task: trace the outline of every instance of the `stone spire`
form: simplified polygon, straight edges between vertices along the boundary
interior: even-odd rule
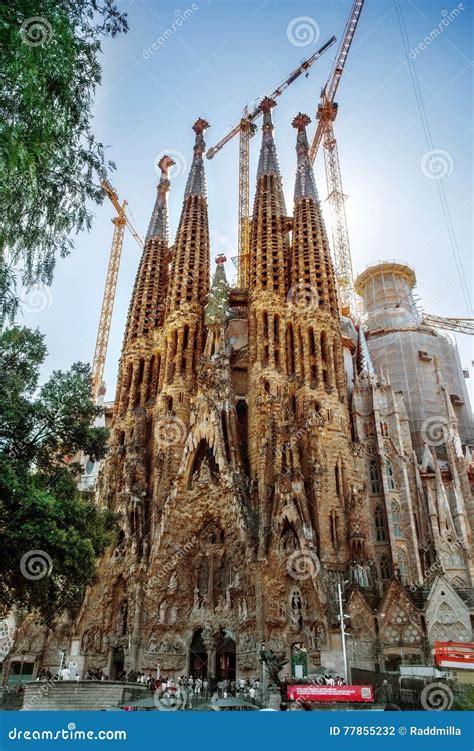
[[[154,207],[145,239],[146,242],[153,238],[157,238],[163,240],[168,244],[169,240],[169,228],[168,205],[167,195],[170,189],[169,170],[175,163],[173,159],[168,155],[164,155],[160,160],[158,165],[161,171],[161,175],[157,190],[157,195]]]
[[[276,102],[269,97],[265,97],[260,104],[260,108],[263,114],[262,138],[262,142],[257,172],[257,180],[264,175],[274,175],[280,177],[280,171],[273,134],[274,128],[271,113],[272,108],[276,106]]]
[[[358,333],[357,356],[357,372],[360,376],[364,374],[368,376],[370,381],[375,383],[376,379],[376,372],[372,360],[365,335],[362,324],[360,323]]]
[[[225,327],[230,319],[229,292],[229,287],[225,273],[224,264],[227,259],[221,254],[216,257],[216,269],[212,283],[207,304],[205,310],[205,323],[207,327]]]
[[[145,245],[136,277],[129,310],[124,343],[124,349],[139,337],[150,333],[162,324],[164,318],[165,302],[168,280],[168,268],[166,256],[168,251],[169,235],[168,203],[167,196],[170,189],[169,170],[175,163],[170,156],[166,155],[160,159],[159,166],[162,174],[157,189],[157,195],[145,240]]]
[[[298,298],[311,302],[306,307],[329,313],[332,318],[339,318],[336,287],[328,240],[316,187],[312,168],[308,154],[308,142],[305,128],[311,121],[307,115],[300,113],[293,120],[292,125],[297,131],[297,168],[294,195],[294,216],[291,255],[291,282],[290,287],[291,299]]]
[[[206,178],[203,159],[203,155],[205,151],[206,145],[204,139],[205,130],[210,127],[208,122],[201,117],[193,124],[193,129],[196,134],[193,159],[185,190],[184,199],[191,195],[196,195],[205,197],[207,193]]]
[[[300,198],[309,197],[316,201],[319,200],[312,167],[309,157],[309,145],[305,127],[310,124],[311,120],[306,114],[300,113],[294,118],[292,125],[298,130],[296,147],[297,157],[297,170],[295,183],[294,198],[295,202]]]
[[[284,299],[288,281],[289,227],[273,133],[271,110],[275,105],[275,101],[266,96],[262,101],[260,107],[263,114],[262,142],[257,173],[257,182],[252,221],[250,248],[250,290],[269,291]]]
[[[204,133],[209,126],[206,120],[200,118],[192,125],[196,135],[193,160],[186,186],[181,216],[175,241],[167,304],[167,315],[186,306],[200,305],[204,309],[209,289],[209,243],[208,212],[206,194],[206,184],[203,160],[202,156],[205,150]]]

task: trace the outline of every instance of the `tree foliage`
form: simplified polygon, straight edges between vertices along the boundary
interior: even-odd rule
[[[45,618],[66,607],[73,609],[79,605],[83,588],[93,577],[97,557],[110,541],[113,528],[113,519],[110,514],[97,509],[91,496],[78,491],[76,484],[78,466],[70,459],[80,450],[97,460],[103,458],[106,448],[106,429],[92,426],[92,422],[101,412],[91,401],[90,368],[78,362],[67,372],[55,371],[46,384],[38,389],[39,369],[46,353],[42,334],[27,329],[15,327],[0,334],[0,588],[3,610],[15,605],[28,609],[37,608]],[[36,560],[31,551],[41,551]]]
[[[91,226],[91,202],[101,203],[103,195],[99,184],[113,164],[105,160],[103,145],[95,140],[91,127],[94,94],[101,79],[100,53],[102,39],[127,30],[126,16],[119,12],[113,0],[13,0],[0,6],[0,317],[13,316],[18,305],[15,270],[20,272],[22,284],[51,283],[56,257],[67,255],[73,244],[70,235]]]

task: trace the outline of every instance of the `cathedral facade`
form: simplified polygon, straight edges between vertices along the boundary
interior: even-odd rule
[[[167,199],[171,158],[160,160],[162,174],[131,301],[124,340],[108,455],[98,482],[98,503],[118,514],[120,529],[115,542],[99,562],[96,579],[86,592],[81,612],[67,630],[65,648],[83,671],[97,667],[114,679],[123,669],[177,676],[186,673],[220,679],[259,675],[261,649],[270,649],[288,663],[283,672],[296,675],[314,672],[321,665],[343,674],[338,592],[343,594],[350,667],[391,669],[403,659],[430,665],[435,640],[471,641],[472,637],[472,532],[474,520],[472,455],[459,432],[458,417],[446,383],[445,362],[434,355],[431,364],[439,422],[437,440],[422,440],[409,415],[403,391],[392,384],[389,363],[382,369],[371,354],[374,332],[340,316],[337,289],[321,207],[308,154],[307,115],[295,116],[297,168],[292,212],[287,212],[275,145],[272,112],[274,101],[262,100],[263,130],[251,229],[247,289],[228,287],[222,256],[217,256],[212,282],[204,157],[206,120],[196,121],[194,153],[175,242],[169,246]]]

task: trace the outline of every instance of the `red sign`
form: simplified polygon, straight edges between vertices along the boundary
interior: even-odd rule
[[[304,701],[331,702],[374,702],[373,686],[347,685],[336,686],[313,684],[307,685],[288,685],[287,690],[287,695],[288,699]]]

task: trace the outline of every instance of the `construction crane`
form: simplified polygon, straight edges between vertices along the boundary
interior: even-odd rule
[[[423,314],[422,319],[422,323],[432,327],[467,334],[474,335],[474,318],[442,317],[430,314]]]
[[[250,226],[249,154],[249,141],[256,131],[255,121],[261,113],[258,104],[251,113],[245,112],[243,117],[237,125],[213,147],[208,150],[206,156],[211,159],[235,136],[240,133],[239,154],[239,206],[238,229],[238,286],[244,288],[248,286]],[[269,97],[273,99],[278,98],[299,76],[308,71],[311,66],[336,42],[334,35],[316,52],[291,73],[275,90]]]
[[[341,173],[336,139],[334,134],[333,123],[337,115],[338,107],[334,100],[358,23],[365,0],[354,0],[349,18],[327,82],[322,91],[317,113],[317,125],[310,149],[310,159],[314,162],[321,142],[323,142],[325,166],[329,203],[331,211],[335,275],[337,279],[342,314],[358,319],[357,304],[353,281],[352,263],[345,208],[346,197],[343,191]]]
[[[127,227],[142,251],[143,248],[143,240],[131,223],[126,213],[127,202],[124,200],[121,204],[116,192],[108,181],[102,181],[102,187],[117,211],[117,216],[112,219],[114,230],[100,317],[92,368],[92,390],[94,402],[96,401],[102,384],[103,375],[108,344],[118,276],[120,264],[125,227]]]

